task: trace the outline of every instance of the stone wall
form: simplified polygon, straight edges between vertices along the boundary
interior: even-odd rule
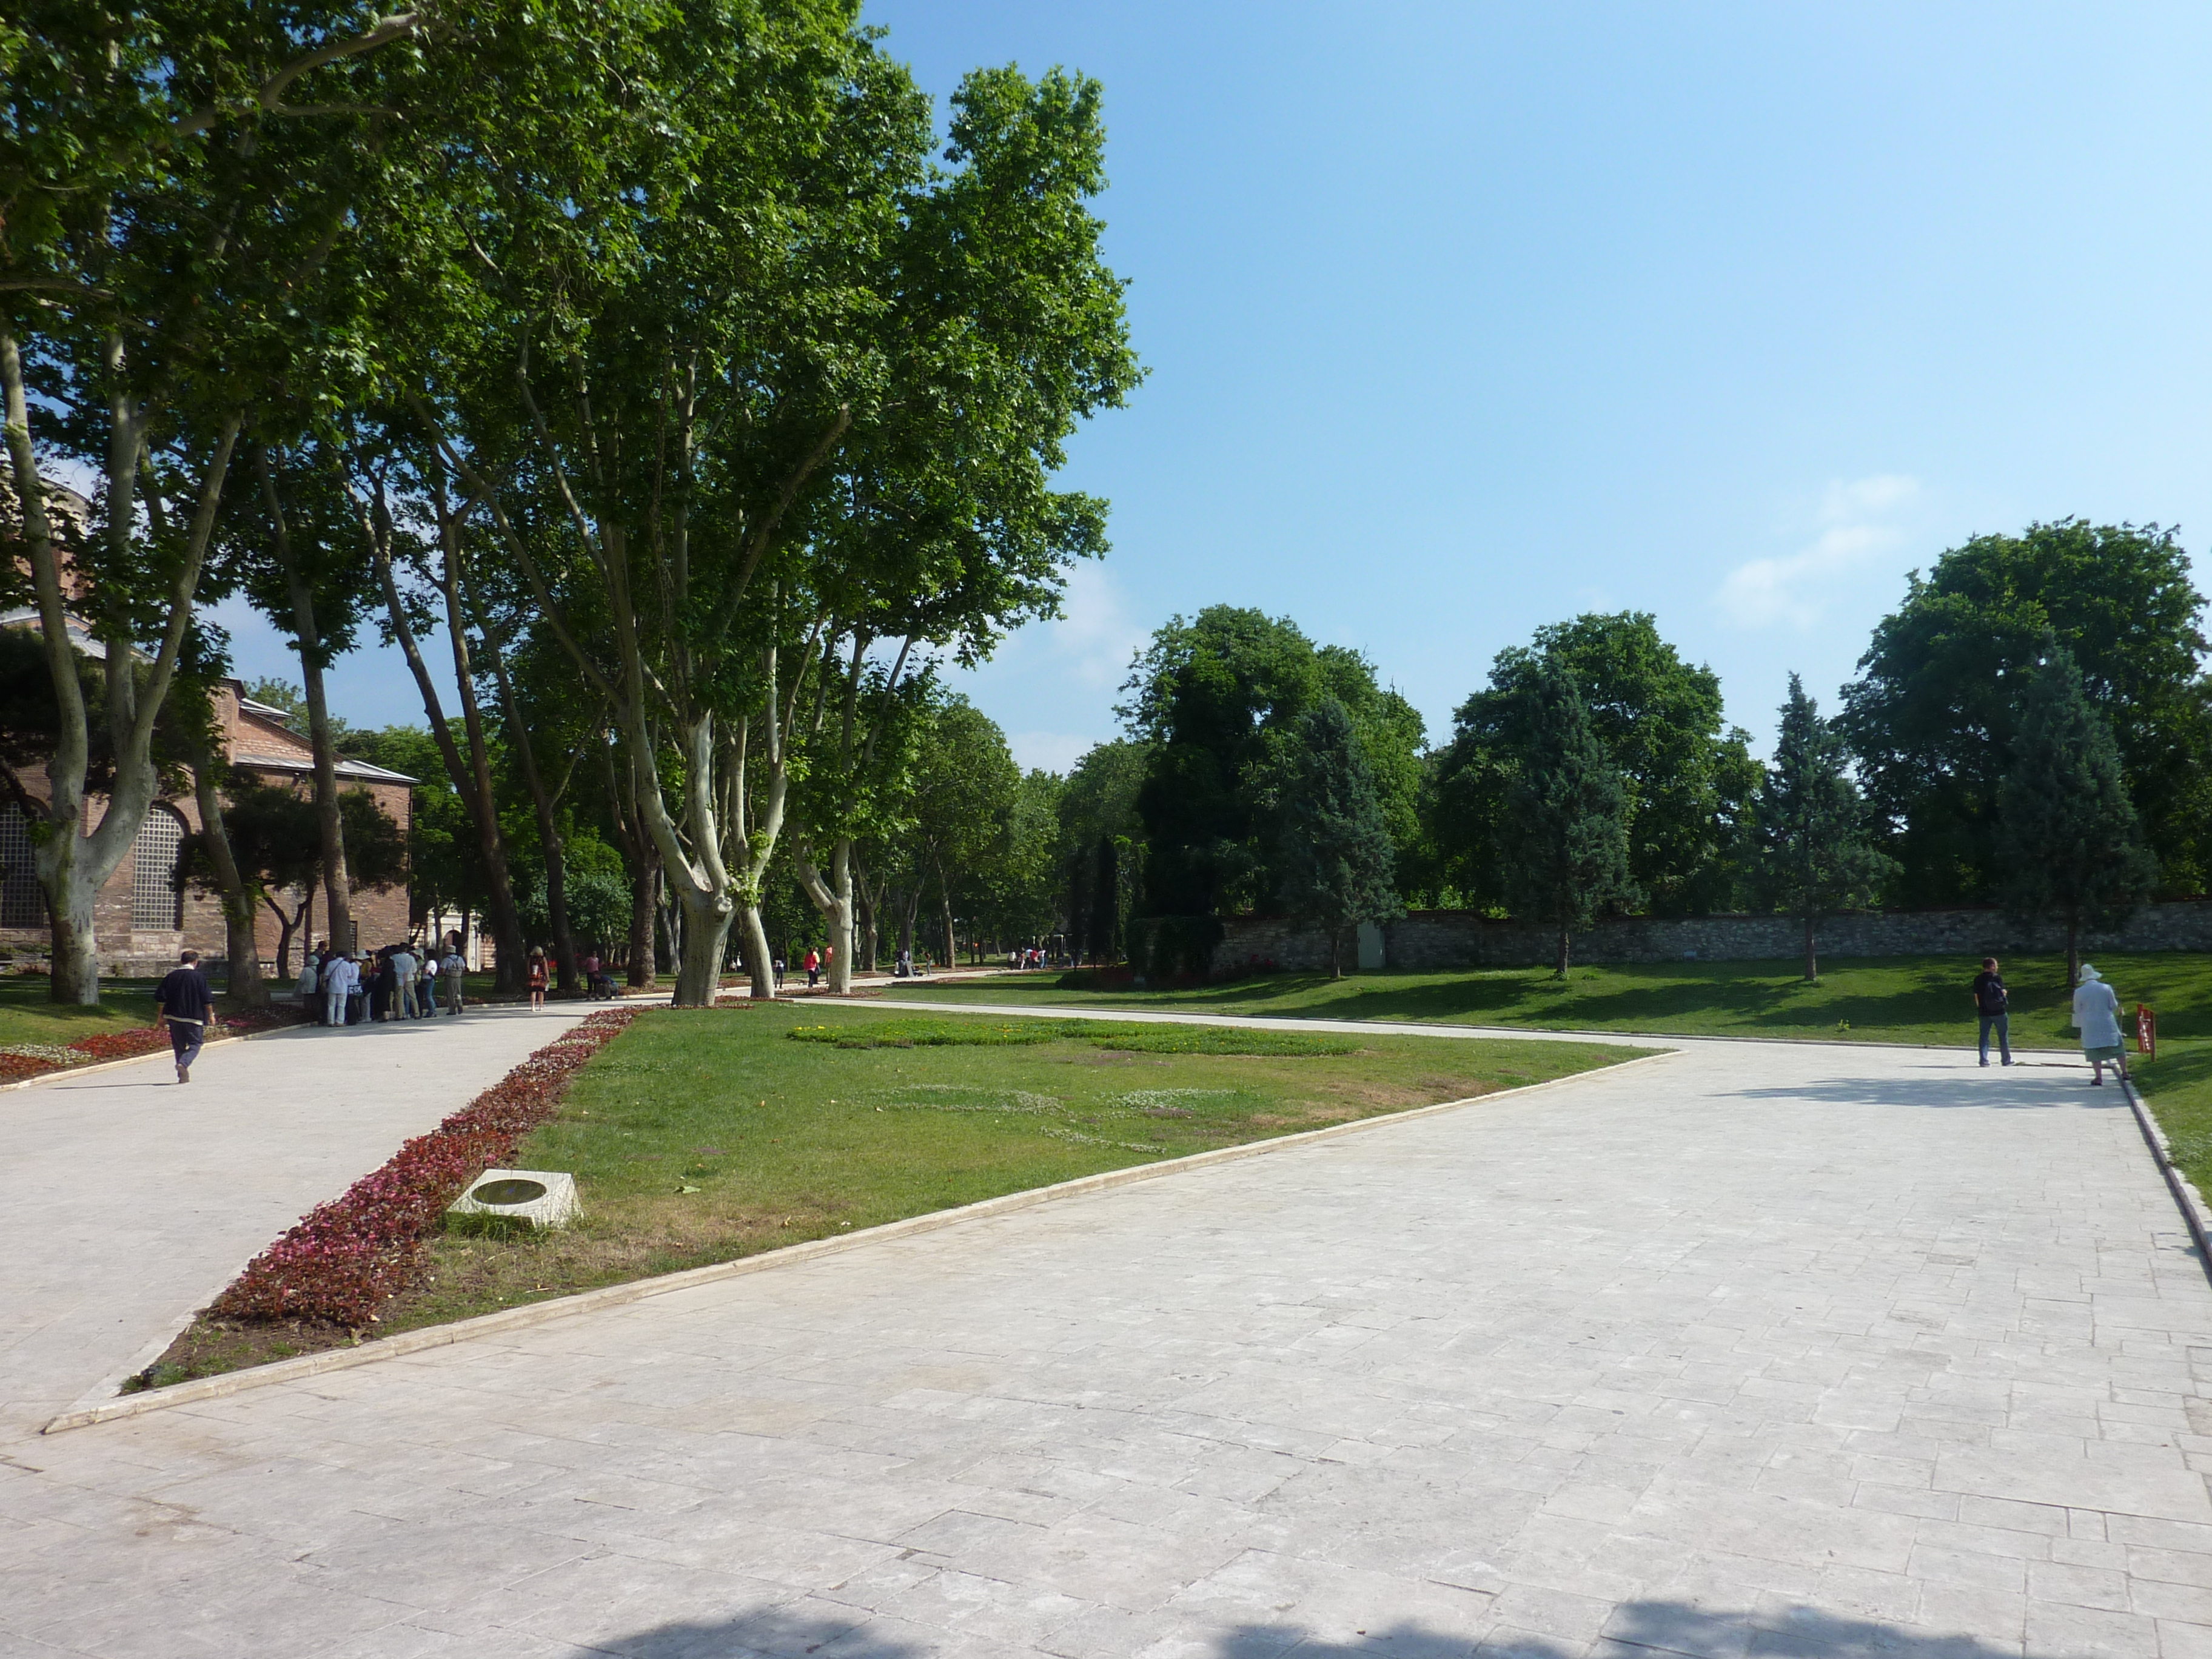
[[[1791,917],[1718,914],[1698,918],[1613,918],[1573,937],[1572,955],[1577,962],[1600,963],[1795,959],[1802,956],[1802,927]],[[2063,931],[2050,927],[2026,933],[1992,908],[1932,911],[1850,913],[1826,919],[1817,935],[1821,958],[1948,954],[1974,958],[1984,954],[2063,949]],[[1547,927],[1456,911],[1416,911],[1383,928],[1385,967],[1409,970],[1550,963],[1556,957],[1555,934]],[[1267,962],[1289,969],[1314,970],[1327,967],[1326,940],[1279,917],[1231,918],[1213,960],[1217,974]],[[2212,901],[2196,900],[2146,906],[2123,931],[2085,938],[2084,948],[2140,951],[2212,951]]]

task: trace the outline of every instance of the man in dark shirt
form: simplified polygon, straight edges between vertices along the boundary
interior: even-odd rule
[[[2013,1064],[2009,1051],[2008,995],[1996,957],[1984,958],[1983,969],[1972,984],[1979,1020],[1979,1064],[1985,1068],[1989,1064],[1990,1039],[1993,1028],[1997,1035],[2003,1066]]]
[[[167,975],[155,994],[158,1024],[167,1024],[173,1047],[179,1084],[189,1084],[191,1066],[201,1049],[208,1024],[213,1017],[212,994],[198,966],[198,951],[188,949],[181,953],[180,966]]]

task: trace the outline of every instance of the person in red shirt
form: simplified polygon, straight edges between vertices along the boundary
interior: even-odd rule
[[[814,949],[810,948],[803,960],[803,966],[807,975],[809,988],[815,988],[818,983],[822,958]]]
[[[542,948],[533,948],[529,959],[528,979],[530,1006],[534,1010],[544,1009],[548,980],[548,965]]]

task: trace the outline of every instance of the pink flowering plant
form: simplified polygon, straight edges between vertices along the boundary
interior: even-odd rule
[[[377,1322],[386,1303],[414,1285],[422,1271],[424,1245],[442,1227],[444,1212],[482,1170],[508,1164],[525,1135],[555,1115],[575,1073],[602,1047],[624,1030],[638,1010],[618,1008],[595,1012],[562,1037],[534,1052],[490,1088],[428,1133],[410,1139],[381,1168],[364,1177],[340,1198],[319,1206],[262,1253],[206,1311],[210,1317],[253,1322],[299,1320],[332,1322],[357,1331]]]

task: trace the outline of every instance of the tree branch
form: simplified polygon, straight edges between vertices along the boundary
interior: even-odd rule
[[[431,20],[426,9],[417,9],[380,18],[361,34],[326,45],[293,61],[261,84],[253,95],[253,105],[264,112],[276,111],[283,90],[297,79],[319,67],[369,52],[430,27]],[[172,141],[192,137],[214,126],[227,112],[223,105],[208,105],[172,124]]]

